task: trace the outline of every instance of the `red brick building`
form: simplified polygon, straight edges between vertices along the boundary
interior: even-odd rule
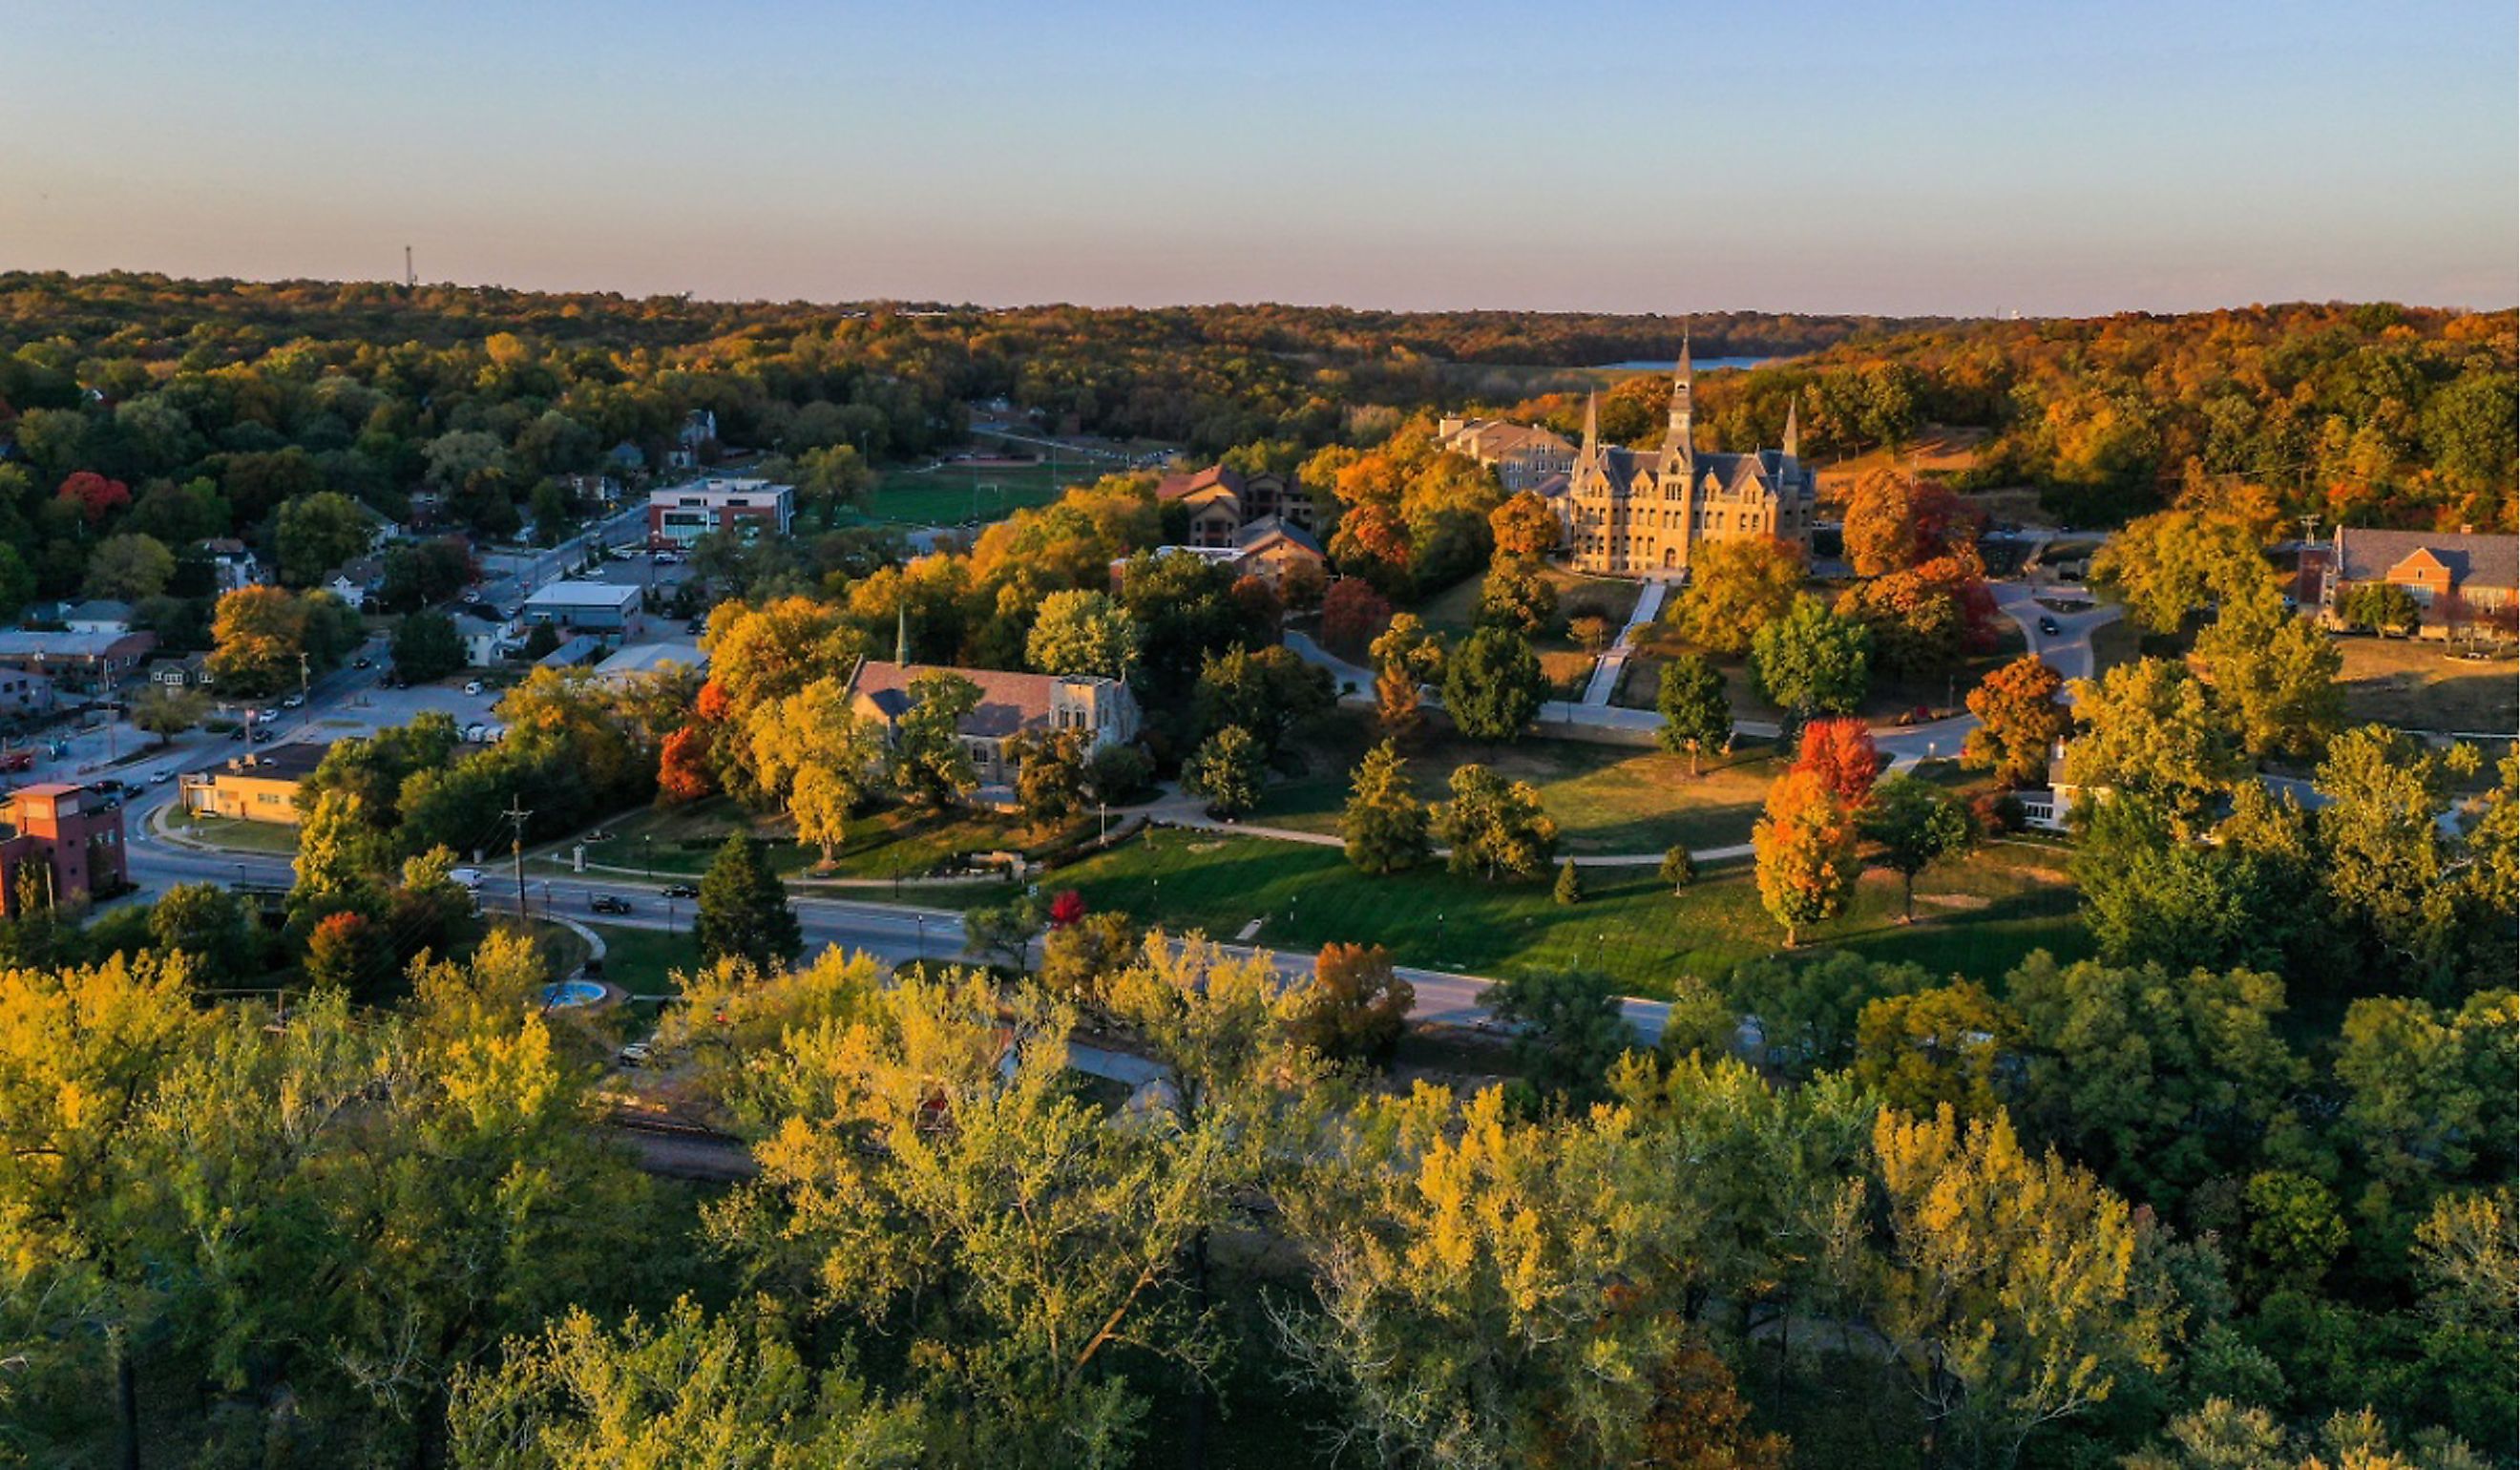
[[[31,885],[38,903],[69,904],[119,893],[129,886],[121,807],[91,787],[63,783],[38,783],[11,792],[0,814],[0,912],[13,916],[21,910],[22,889]]]

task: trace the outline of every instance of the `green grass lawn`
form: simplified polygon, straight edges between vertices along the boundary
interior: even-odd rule
[[[1781,771],[1763,741],[1744,742],[1732,757],[1704,760],[1699,778],[1689,777],[1688,758],[1630,747],[1539,738],[1491,747],[1447,735],[1422,739],[1406,750],[1413,786],[1423,800],[1442,800],[1451,770],[1473,761],[1539,787],[1545,809],[1560,824],[1563,852],[1588,855],[1657,853],[1679,842],[1700,849],[1746,842],[1770,785]],[[1269,787],[1250,821],[1333,834],[1348,794],[1350,774],[1376,737],[1363,714],[1344,711],[1307,744],[1312,774]]]
[[[1606,617],[1614,627],[1626,623],[1642,595],[1642,585],[1636,581],[1588,576],[1549,562],[1543,566],[1543,574],[1556,589],[1559,600],[1559,615],[1534,646],[1541,648],[1573,648],[1566,639],[1565,623],[1571,616],[1589,611]],[[1410,607],[1430,630],[1457,636],[1465,635],[1473,626],[1473,616],[1485,580],[1485,572],[1468,577]]]
[[[674,975],[700,967],[697,938],[692,934],[686,912],[681,931],[671,934],[658,930],[608,925],[590,925],[606,942],[605,979],[635,997],[651,997],[680,993]]]
[[[1500,975],[1530,968],[1580,966],[1607,971],[1637,994],[1667,995],[1679,975],[1718,980],[1741,962],[1778,950],[1782,932],[1765,915],[1747,864],[1725,864],[1677,896],[1645,869],[1587,870],[1587,900],[1570,908],[1554,904],[1549,881],[1491,884],[1429,869],[1379,878],[1359,873],[1333,849],[1194,831],[1163,830],[1053,875],[1044,888],[1076,888],[1095,909],[1118,908],[1143,919],[1230,939],[1254,918],[1265,918],[1257,943],[1304,952],[1332,941],[1382,942],[1406,964]],[[2077,958],[2092,952],[2058,848],[2002,843],[1920,879],[1917,924],[1898,924],[1899,889],[1895,874],[1868,873],[1848,913],[1802,936],[1804,952],[1842,947],[1879,960],[1912,960],[1934,971],[1995,980],[2037,948]]]
[[[790,824],[775,815],[752,815],[728,798],[719,797],[683,806],[647,809],[607,824],[608,839],[587,845],[587,861],[665,876],[695,876],[704,871],[729,833],[743,827],[767,842],[774,869],[788,877],[909,878],[922,876],[963,854],[1017,849],[1035,851],[1067,835],[1043,837],[1007,820],[980,813],[931,813],[904,806],[884,807],[851,821],[847,839],[834,850],[832,868],[819,871],[820,848],[796,843]],[[565,866],[566,850],[544,864]]]
[[[995,521],[1019,510],[1051,504],[1067,485],[1093,482],[1104,471],[1091,465],[1061,460],[1055,469],[1049,463],[1010,466],[949,464],[926,471],[905,468],[882,471],[862,509],[876,521],[918,525]]]
[[[201,817],[177,807],[168,811],[167,826],[198,844],[239,852],[294,856],[298,834],[296,826],[218,817]]]

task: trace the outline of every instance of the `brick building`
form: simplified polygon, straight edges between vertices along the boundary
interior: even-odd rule
[[[20,911],[24,890],[31,890],[37,903],[69,904],[119,894],[129,886],[121,806],[87,786],[51,782],[29,785],[10,793],[0,812],[0,912],[15,916]]]

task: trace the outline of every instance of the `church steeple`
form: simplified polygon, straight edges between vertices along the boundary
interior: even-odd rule
[[[906,666],[909,662],[909,640],[907,618],[907,604],[905,601],[897,608],[895,662]]]
[[[1798,396],[1789,400],[1788,415],[1784,427],[1781,447],[1783,455],[1790,459],[1799,459]]]

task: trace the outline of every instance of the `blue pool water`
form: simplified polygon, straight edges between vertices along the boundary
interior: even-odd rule
[[[546,985],[540,992],[543,1004],[552,1008],[567,1008],[592,1004],[604,1000],[607,993],[602,985],[583,980],[572,980]]]

